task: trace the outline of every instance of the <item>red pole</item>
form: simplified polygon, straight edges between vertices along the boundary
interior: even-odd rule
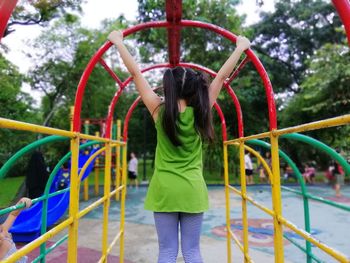
[[[8,21],[16,5],[18,0],[0,0],[0,42],[1,40],[7,27]]]
[[[169,59],[169,63],[174,67],[179,63],[180,59],[180,49],[181,33],[181,29],[178,25],[182,18],[182,1],[180,0],[167,0],[165,9],[166,11],[166,18],[167,22],[171,25],[168,29],[167,31],[168,35],[168,47]]]
[[[350,44],[350,4],[349,0],[332,0],[333,4],[337,11],[344,25],[347,36],[349,46]]]

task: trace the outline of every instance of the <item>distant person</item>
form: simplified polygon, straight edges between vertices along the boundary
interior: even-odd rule
[[[259,179],[260,183],[267,182],[268,182],[268,177],[264,167],[262,164],[263,163],[260,163],[259,167],[258,171],[259,169]],[[265,160],[269,167],[271,168],[271,156],[270,152],[266,152],[265,155]]]
[[[245,163],[245,170],[247,181],[247,185],[249,185],[254,184],[253,177],[253,166],[252,161],[250,156],[250,152],[247,152],[244,157]]]
[[[308,183],[313,184],[315,181],[315,172],[316,172],[315,168],[310,165],[306,163],[304,169],[304,173],[302,175],[305,181],[305,183]]]
[[[26,183],[26,187],[28,192],[28,196],[31,200],[32,199],[39,197],[43,194],[49,175],[48,168],[46,164],[42,153],[38,151],[35,151],[31,156],[28,165],[27,170]]]
[[[20,214],[21,210],[17,210],[10,212],[10,213],[4,223],[0,225],[0,261],[1,261],[7,258],[13,254],[17,251],[17,249],[14,242],[13,242],[11,234],[8,232],[9,230],[12,226],[18,215]],[[17,205],[23,203],[24,203],[26,208],[30,207],[32,203],[31,199],[27,198],[21,198],[17,204]],[[25,256],[16,261],[16,263],[26,263],[28,259],[26,256]]]
[[[284,169],[284,175],[283,177],[285,181],[289,181],[287,180],[292,179],[296,181],[297,181],[296,175],[295,175],[293,170],[290,165],[287,164]]]
[[[342,166],[337,162],[335,160],[333,163],[334,170],[333,168],[333,176],[335,177],[335,181],[334,190],[335,188],[336,197],[340,197],[342,196],[341,191],[341,186],[345,185],[344,184],[344,181],[345,173]]]
[[[138,170],[138,160],[135,153],[131,152],[130,155],[130,160],[128,166],[128,177],[130,181],[130,186],[134,185],[134,186],[138,187],[138,182],[137,178]]]

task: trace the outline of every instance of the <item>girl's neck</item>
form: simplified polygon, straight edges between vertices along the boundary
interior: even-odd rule
[[[186,100],[184,99],[179,99],[178,102],[179,112],[184,112],[187,106]]]

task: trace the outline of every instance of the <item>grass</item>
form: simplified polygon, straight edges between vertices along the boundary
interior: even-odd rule
[[[7,207],[11,205],[18,191],[25,179],[24,175],[23,177],[14,177],[2,179],[0,181],[0,190],[1,188],[0,195],[0,207]]]

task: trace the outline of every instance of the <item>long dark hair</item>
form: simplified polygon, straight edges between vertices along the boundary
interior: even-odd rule
[[[165,105],[162,117],[162,125],[166,134],[174,146],[180,146],[181,143],[178,137],[178,119],[179,115],[178,100],[183,98],[186,102],[187,106],[190,106],[194,108],[194,116],[195,128],[202,138],[211,142],[214,137],[214,133],[212,121],[211,109],[209,99],[209,85],[207,76],[191,69],[187,69],[180,67],[174,67],[176,68],[166,70],[163,79],[163,84],[165,100]]]

